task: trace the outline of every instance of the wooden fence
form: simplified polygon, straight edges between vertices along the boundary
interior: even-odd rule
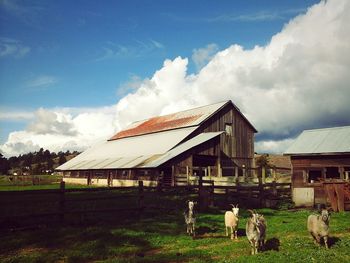
[[[195,185],[179,186],[168,189],[163,189],[159,187],[144,187],[142,181],[139,181],[138,187],[112,187],[77,189],[65,189],[65,182],[61,182],[60,189],[48,190],[6,191],[0,192],[0,202],[2,209],[0,216],[0,228],[16,228],[22,225],[23,222],[40,221],[44,223],[52,220],[57,223],[62,224],[67,221],[73,216],[77,217],[78,219],[90,214],[94,215],[99,214],[117,214],[117,218],[132,211],[139,216],[150,209],[168,209],[182,210],[184,202],[190,195],[198,201],[202,211],[213,205],[218,196],[225,199],[224,203],[226,204],[235,200],[235,202],[248,205],[250,201],[254,207],[265,206],[273,206],[279,200],[290,197],[290,184],[273,183],[265,184],[256,184],[246,185],[240,184],[229,186],[225,186],[215,185],[214,181],[210,180],[204,180],[200,177],[199,183]],[[179,200],[180,196],[180,203],[170,205],[171,200]],[[160,205],[160,199],[164,199],[164,206]],[[165,195],[169,195],[169,199],[166,199]]]
[[[0,176],[0,186],[17,186],[38,185],[43,185],[61,183],[59,182],[63,179],[62,178],[61,176],[53,175],[8,175],[4,176]]]

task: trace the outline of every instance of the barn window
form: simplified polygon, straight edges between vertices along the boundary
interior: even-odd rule
[[[311,183],[317,182],[321,180],[319,179],[322,179],[322,171],[320,170],[309,170],[308,175],[308,182]]]
[[[232,132],[232,123],[225,123],[225,130],[226,134],[232,136],[233,135]]]
[[[326,170],[326,178],[340,179],[338,178],[340,178],[340,174],[338,168],[339,167],[327,167]]]
[[[344,173],[344,178],[345,180],[349,180],[350,176],[350,167],[344,167],[344,171],[345,175]]]

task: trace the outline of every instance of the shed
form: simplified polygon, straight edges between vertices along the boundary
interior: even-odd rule
[[[342,193],[336,194],[336,185],[344,185],[345,197],[345,202],[347,202],[347,190],[349,186],[350,162],[350,126],[339,127],[320,129],[306,130],[301,133],[284,154],[291,156],[292,170],[292,179],[293,199],[296,205],[314,205],[320,203],[325,203],[330,202],[333,197],[337,195],[341,198]],[[327,188],[335,189],[328,193]],[[350,204],[349,207],[345,209],[350,209]]]

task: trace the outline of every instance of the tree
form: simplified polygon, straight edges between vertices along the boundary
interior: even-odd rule
[[[256,160],[256,165],[260,167],[269,168],[271,168],[270,160],[269,159],[269,155],[267,154],[263,154],[259,156]]]
[[[61,165],[66,162],[66,159],[63,153],[61,154],[59,154],[59,165]]]
[[[0,174],[8,174],[8,170],[10,169],[9,161],[0,153]]]

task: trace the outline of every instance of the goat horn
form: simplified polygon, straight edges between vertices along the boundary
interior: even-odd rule
[[[229,204],[234,208],[236,207],[232,204]]]
[[[255,212],[252,210],[248,209],[247,211],[251,213],[253,215]]]
[[[238,204],[237,203],[236,208],[238,208]]]

